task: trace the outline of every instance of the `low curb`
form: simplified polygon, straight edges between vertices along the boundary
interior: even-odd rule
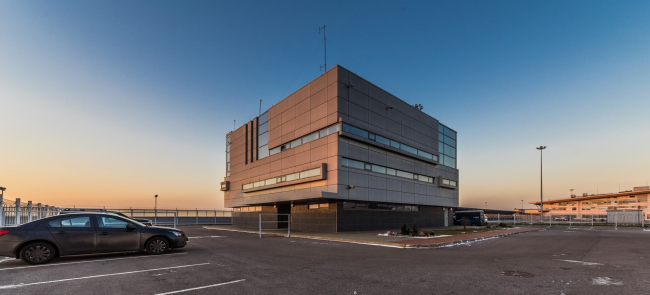
[[[480,240],[496,238],[525,233],[543,230],[541,228],[540,229],[536,229],[524,231],[507,233],[500,234],[491,236],[460,240],[439,243],[425,244],[403,244],[403,248],[439,248],[462,244],[464,243],[478,241]]]
[[[399,248],[409,248],[413,249],[420,248],[426,248],[431,249],[444,247],[476,241],[484,239],[498,238],[501,237],[518,234],[543,230],[543,227],[529,230],[517,232],[505,233],[492,236],[483,237],[438,243],[426,244],[402,244],[390,242],[370,242],[346,239],[314,236],[308,236],[297,234],[291,234],[291,237],[308,239],[354,243],[358,244],[379,245],[389,246]],[[286,234],[264,232],[261,234],[266,235],[286,237]],[[233,231],[250,233],[259,234],[259,231],[247,230],[241,230],[227,230],[229,231]],[[227,229],[211,228],[204,226],[204,228],[219,230],[225,230]]]

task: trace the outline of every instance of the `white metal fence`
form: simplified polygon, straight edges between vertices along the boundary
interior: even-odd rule
[[[650,212],[642,211],[627,212],[611,211],[607,215],[597,214],[589,215],[583,214],[579,216],[574,214],[544,214],[544,216],[536,215],[522,215],[516,214],[512,215],[490,214],[485,214],[488,218],[488,223],[493,224],[503,223],[515,225],[519,224],[523,225],[527,224],[564,225],[588,225],[593,226],[597,225],[606,226],[640,226],[645,227],[646,224],[650,223]]]

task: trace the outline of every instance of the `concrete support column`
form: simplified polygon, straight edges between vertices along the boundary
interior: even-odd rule
[[[45,205],[45,217],[49,217],[50,216],[49,211],[50,207],[49,209],[49,205]]]
[[[42,217],[42,207],[41,203],[37,203],[37,219],[41,219]]]

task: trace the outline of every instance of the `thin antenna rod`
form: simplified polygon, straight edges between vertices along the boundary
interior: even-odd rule
[[[324,39],[324,65],[319,68],[323,69],[324,67],[324,71],[327,71],[327,67],[326,50],[326,34],[325,29],[326,31],[326,27],[325,25],[321,28],[319,28],[319,35],[322,29],[323,33]]]
[[[262,99],[260,99],[259,116],[258,114],[259,117],[261,115],[261,111]]]
[[[237,120],[234,120],[233,127],[233,133],[235,131],[236,121]]]

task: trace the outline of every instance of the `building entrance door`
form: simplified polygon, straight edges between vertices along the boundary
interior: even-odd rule
[[[288,222],[286,221],[289,221],[290,215],[278,215],[278,228],[280,229],[284,229],[288,228]],[[280,204],[282,205],[277,205],[277,213],[280,214],[291,214],[291,204]]]
[[[447,227],[449,226],[449,209],[447,208],[443,208],[444,212],[444,226]]]

